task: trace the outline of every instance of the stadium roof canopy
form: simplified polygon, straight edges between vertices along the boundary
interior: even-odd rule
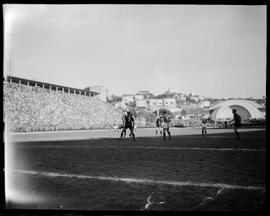
[[[240,115],[242,119],[263,118],[264,118],[265,113],[259,110],[265,107],[253,101],[246,100],[242,99],[232,99],[234,100],[229,100],[218,103],[208,109],[210,111],[211,117],[214,120],[228,120],[233,118],[232,109],[236,109],[238,114]]]

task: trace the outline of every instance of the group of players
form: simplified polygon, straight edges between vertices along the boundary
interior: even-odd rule
[[[157,136],[159,131],[160,135],[164,134],[163,135],[163,140],[166,140],[166,132],[168,135],[170,141],[171,139],[171,134],[169,128],[170,130],[170,119],[166,112],[167,111],[163,111],[160,116],[159,114],[156,119],[156,134]]]
[[[160,114],[162,115],[158,115],[156,119],[156,134],[158,134],[158,130],[162,136],[163,133],[163,140],[166,140],[166,133],[168,134],[169,140],[171,140],[170,125],[170,120],[166,112],[167,111],[165,111]],[[127,128],[128,130],[129,128],[130,132],[129,136],[133,138],[134,142],[135,140],[135,136],[134,132],[135,128],[135,121],[133,116],[131,112],[129,111],[127,111],[126,116],[125,114],[122,118],[122,123],[118,128],[118,129],[122,129],[120,139],[124,138],[126,135]]]
[[[130,132],[129,136],[133,138],[134,142],[135,140],[135,136],[134,132],[135,126],[135,121],[131,112],[129,111],[127,111],[127,114],[122,117],[122,125],[120,125],[119,129],[122,129],[121,134],[121,139],[125,137],[126,135],[126,130],[129,129],[130,131]]]
[[[230,121],[229,122],[230,125],[233,125],[233,128],[236,135],[237,140],[241,139],[240,138],[240,135],[238,131],[238,130],[241,126],[241,116],[238,114],[236,109],[233,109],[232,111],[233,115],[233,119]],[[207,119],[203,117],[201,118],[202,122],[201,126],[202,130],[202,136],[206,136],[207,134]]]
[[[170,125],[170,119],[165,110],[159,115],[157,116],[156,121],[156,135],[160,134],[161,136],[163,133],[163,140],[166,140],[166,134],[168,134],[169,140],[171,140]],[[135,126],[135,121],[133,116],[131,112],[127,110],[127,114],[122,117],[122,125],[120,125],[119,129],[122,129],[121,134],[121,139],[125,137],[126,135],[126,130],[129,128],[130,132],[129,136],[133,138],[134,142],[135,140],[135,136],[134,132]],[[238,140],[240,139],[240,135],[238,131],[238,130],[241,126],[241,116],[237,113],[236,109],[232,109],[233,116],[233,120],[229,123],[233,125],[234,131]],[[207,119],[203,117],[201,118],[202,122],[201,126],[202,130],[202,136],[206,136],[207,134]]]

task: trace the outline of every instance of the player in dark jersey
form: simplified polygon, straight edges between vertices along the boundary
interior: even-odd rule
[[[130,111],[128,111],[127,114],[126,116],[125,114],[124,125],[123,129],[121,133],[121,137],[122,139],[125,134],[126,136],[126,129],[129,129],[132,137],[135,142],[134,126],[134,119]]]
[[[156,121],[156,134],[157,136],[159,130],[160,134],[161,136],[162,134],[161,124],[161,120],[160,116],[157,116]]]
[[[241,126],[241,116],[238,114],[237,113],[236,109],[233,109],[232,111],[234,120],[233,118],[232,122],[233,120],[234,131],[238,140],[240,139],[240,135],[238,131],[238,130]]]
[[[169,125],[170,121],[165,111],[161,117],[161,125],[163,129],[163,140],[166,140],[166,132],[168,133],[169,139],[170,141],[171,139],[171,134],[169,130]]]

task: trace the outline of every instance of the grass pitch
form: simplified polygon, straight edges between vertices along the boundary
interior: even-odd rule
[[[162,211],[259,211],[265,209],[265,131],[241,132],[241,140],[236,140],[233,133],[210,134],[205,137],[198,135],[191,135],[173,136],[171,140],[163,141],[161,136],[151,137],[138,137],[135,142],[128,138],[120,141],[116,138],[110,138],[66,141],[22,142],[11,143],[13,150],[12,164],[9,168],[9,185],[25,198],[23,202],[17,199],[9,200],[7,204],[8,208],[17,209],[56,209],[79,210],[103,210]]]

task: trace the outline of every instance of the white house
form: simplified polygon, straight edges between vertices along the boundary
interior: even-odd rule
[[[180,93],[179,89],[174,88],[170,88],[165,92],[169,94],[175,93],[180,94]]]
[[[133,97],[135,97],[135,101],[140,101],[144,100],[144,95],[141,95],[137,94]]]
[[[200,107],[204,109],[208,109],[210,106],[210,101],[201,101],[199,104]]]
[[[191,95],[190,100],[192,100],[196,102],[200,101],[198,100],[200,99],[196,96],[192,96]]]
[[[147,107],[147,101],[145,100],[136,100],[136,107]]]
[[[185,102],[186,102],[186,96],[184,94],[180,94],[179,96],[179,100]]]
[[[163,99],[149,99],[149,105],[150,109],[154,110],[159,109],[163,107]]]
[[[126,103],[134,102],[134,95],[124,95],[122,96],[122,100],[125,104]]]
[[[175,108],[176,106],[176,99],[174,98],[164,98],[163,101],[164,108]]]

